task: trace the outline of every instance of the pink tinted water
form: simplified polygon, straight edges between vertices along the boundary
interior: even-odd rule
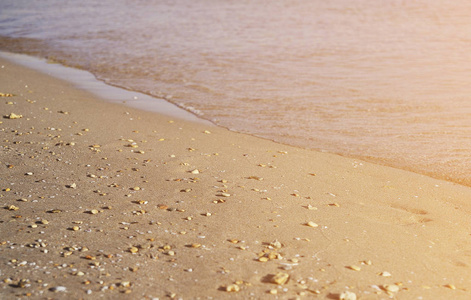
[[[471,17],[471,2],[438,0],[382,1],[371,0],[297,1],[202,0],[150,1],[129,0],[109,1],[84,0],[79,2],[52,0],[34,2],[23,0],[4,0],[0,5],[0,36],[0,49],[50,56],[65,63],[91,71],[99,78],[112,84],[162,97],[222,126],[289,144],[362,158],[466,184],[471,185]]]

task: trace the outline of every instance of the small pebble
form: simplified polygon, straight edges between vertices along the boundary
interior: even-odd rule
[[[353,265],[351,266],[346,267],[348,268],[355,271],[361,271],[361,268],[359,266]]]
[[[277,274],[271,279],[271,282],[276,284],[281,285],[286,284],[289,279],[289,274],[281,272]]]
[[[11,119],[19,119],[23,117],[22,115],[13,113],[10,113],[10,115],[6,116],[6,118]]]
[[[356,294],[352,292],[348,291],[344,291],[346,292],[341,293],[339,297],[340,300],[356,300],[357,298]]]
[[[50,291],[55,292],[66,292],[67,288],[63,286],[58,286],[56,287],[50,288]]]
[[[448,288],[450,289],[455,290],[456,290],[456,286],[452,284],[448,284],[444,286]]]
[[[259,257],[258,261],[263,262],[267,262],[269,259],[267,257],[263,256],[261,257]]]
[[[399,287],[398,285],[392,284],[385,284],[387,285],[383,285],[383,287],[387,292],[394,293],[398,292],[400,288]]]
[[[230,284],[232,285],[228,285],[226,288],[226,291],[229,292],[238,292],[240,291],[240,287],[236,284]]]

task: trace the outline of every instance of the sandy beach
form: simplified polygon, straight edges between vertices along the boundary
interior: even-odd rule
[[[471,295],[471,188],[405,171],[372,164],[353,159],[288,146],[204,124],[191,122],[106,102],[72,84],[0,58],[1,165],[0,180],[0,298],[7,299],[316,299],[469,299]]]

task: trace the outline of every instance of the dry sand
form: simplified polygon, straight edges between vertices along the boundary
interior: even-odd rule
[[[185,121],[102,101],[68,83],[0,59],[1,162],[0,183],[1,194],[0,231],[0,298],[65,299],[198,299],[313,299],[354,299],[353,292],[358,299],[471,299],[471,188],[404,171],[328,154],[296,148],[206,125]]]

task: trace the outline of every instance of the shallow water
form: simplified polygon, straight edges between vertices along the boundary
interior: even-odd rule
[[[20,0],[1,0],[0,8],[0,49],[37,55],[90,71],[105,82],[164,98],[224,127],[294,145],[362,158],[466,184],[471,186],[471,21],[469,17],[471,2],[438,0],[386,1],[365,0],[303,1],[197,0],[193,1],[129,0],[106,1]]]

